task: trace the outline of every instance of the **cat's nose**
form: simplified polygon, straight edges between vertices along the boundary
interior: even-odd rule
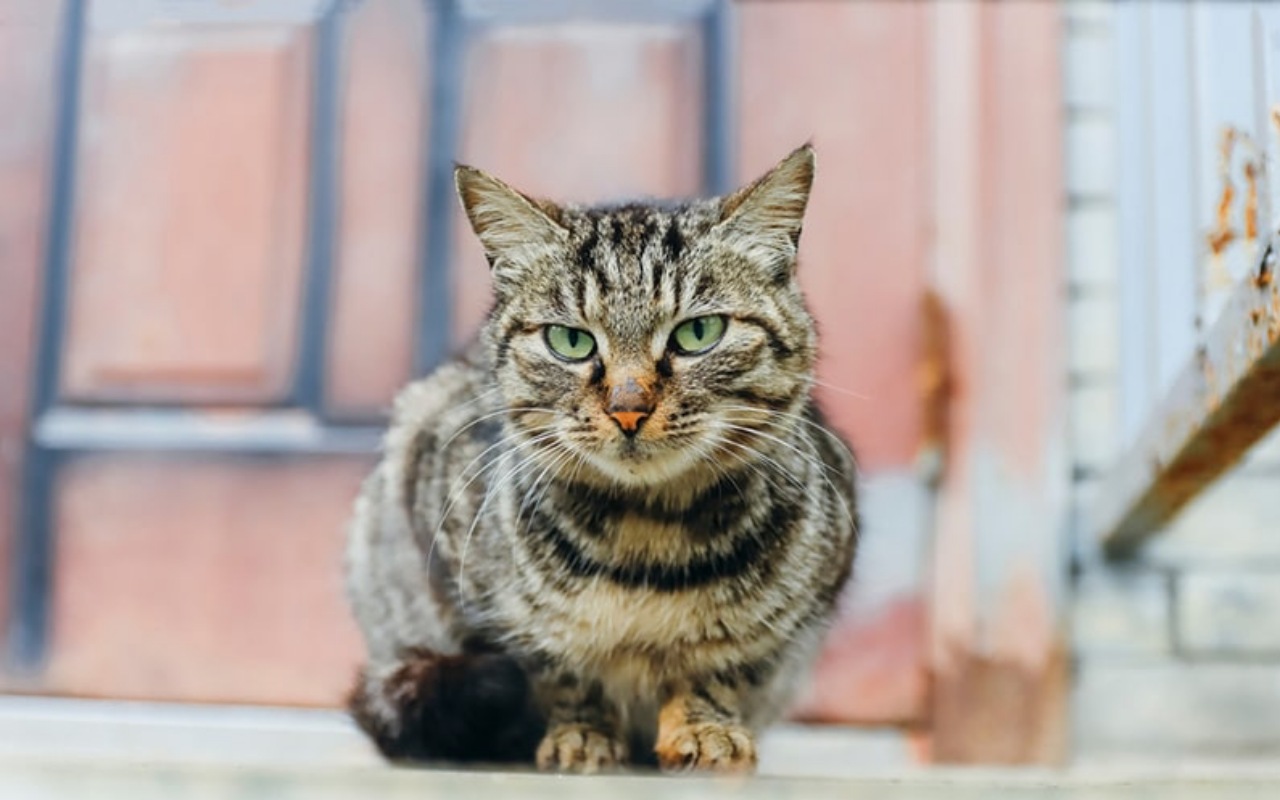
[[[624,434],[630,437],[636,434],[644,420],[648,418],[649,414],[641,411],[621,411],[610,413],[610,417],[616,422]]]
[[[608,397],[606,412],[628,437],[634,436],[639,430],[644,421],[654,412],[655,398],[651,387],[629,376],[611,387]]]

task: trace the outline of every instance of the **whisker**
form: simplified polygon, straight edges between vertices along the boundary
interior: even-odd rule
[[[471,420],[452,434],[438,449],[443,452],[462,434],[481,422],[516,411],[523,411],[530,410],[569,416],[567,413],[554,409],[535,407],[503,406],[504,407],[482,415]]]
[[[811,379],[814,384],[822,387],[828,390],[849,396],[860,400],[869,401],[874,398],[849,389],[825,382],[813,377]]]
[[[517,474],[531,465],[537,466],[537,452],[525,458],[515,465],[502,476],[493,482],[486,484],[484,498],[479,509],[475,513],[473,520],[464,538],[460,555],[457,582],[460,600],[465,604],[464,589],[464,577],[469,546],[475,531],[487,508],[490,500],[494,495],[493,488],[503,486],[509,481],[516,479]]]
[[[516,442],[512,449],[499,455],[495,459],[478,470],[460,487],[455,489],[457,482],[462,480],[473,465],[491,451],[517,438],[517,434],[508,434],[486,448],[461,470],[446,494],[446,503],[439,516],[436,528],[433,532],[425,563],[430,563],[441,531],[454,507],[471,485],[487,471],[494,470],[506,459],[519,453],[521,448],[527,445],[534,446],[556,436],[556,432],[546,425],[539,433],[532,438]]]
[[[446,494],[447,503],[442,515],[442,519],[447,517],[448,513],[462,492],[468,487],[484,472],[483,468],[474,475],[458,490],[453,489],[458,480],[462,480],[473,466],[493,450],[508,444],[514,439],[518,438],[519,434],[506,434],[480,452],[466,465],[459,472],[453,483]],[[555,436],[554,430],[548,425],[536,430],[534,436],[526,441],[531,444],[535,444]],[[513,449],[514,453],[524,442],[517,441]]]
[[[525,509],[531,505],[530,500],[534,496],[543,480],[575,454],[567,447],[557,441],[556,448],[558,450],[557,457],[546,465],[529,489],[525,497],[521,502],[516,514],[515,525],[517,534],[521,529],[521,520]],[[530,510],[529,522],[532,523],[542,501],[550,489],[552,481],[548,481],[542,494]]]
[[[807,491],[807,486],[775,460],[750,448],[747,445],[720,437],[716,437],[715,444],[719,452],[727,457],[735,459],[741,465],[749,469],[769,483],[770,487],[779,492],[783,490],[775,480],[771,472],[762,469],[759,462],[763,461],[770,466],[776,467],[778,472],[787,478],[799,488]],[[732,451],[724,450],[725,447],[737,448]]]
[[[788,449],[809,464],[842,479],[846,477],[833,467],[823,462],[814,454],[806,452],[791,442],[762,430],[734,424],[729,422],[722,421],[721,424],[726,428],[744,433],[761,437]]]
[[[837,473],[828,465],[819,461],[814,457],[805,453],[790,443],[760,431],[733,425],[728,423],[723,423],[726,427],[743,432],[756,434],[773,441],[793,451],[809,466],[818,468],[816,475],[824,481],[843,507],[845,514],[851,523],[856,524],[853,512],[843,494],[828,477],[826,472],[830,471],[839,478],[844,479],[843,475]],[[767,454],[756,451],[751,451],[758,458],[774,465],[786,476],[790,478],[799,485],[807,489],[794,475],[781,464]],[[747,449],[745,445],[733,442]],[[725,442],[730,443],[726,438]]]
[[[768,473],[761,471],[756,467],[752,466],[752,461],[762,461],[790,481],[807,494],[809,487],[801,481],[788,469],[771,457],[757,452],[740,443],[729,440],[722,440],[722,444],[738,448],[742,453],[725,453],[731,456],[736,455],[740,461],[757,469],[759,474],[766,479],[775,490],[782,491],[778,485]],[[856,525],[856,520],[848,503],[840,492],[823,476],[819,475],[828,485],[850,523]]]
[[[856,466],[857,460],[856,455],[845,441],[833,431],[801,414],[781,411],[752,406],[721,406],[726,410],[751,412],[764,414],[768,416],[776,415],[792,419],[805,425],[812,430],[822,433],[831,441],[838,445],[849,457]],[[764,424],[773,424],[767,419]]]

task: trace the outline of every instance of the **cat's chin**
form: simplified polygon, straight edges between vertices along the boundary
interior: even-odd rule
[[[632,487],[652,487],[677,481],[686,481],[694,474],[701,471],[702,460],[694,452],[681,450],[670,450],[662,452],[641,452],[633,450],[626,450],[619,453],[583,453],[585,459],[605,481]]]

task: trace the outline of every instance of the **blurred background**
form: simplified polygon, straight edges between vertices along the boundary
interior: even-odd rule
[[[794,719],[857,731],[829,756],[855,764],[1069,764],[1280,756],[1280,449],[1264,437],[1278,415],[1280,311],[1269,256],[1280,182],[1266,180],[1277,144],[1273,104],[1280,100],[1280,12],[1263,3],[923,2],[856,0],[0,0],[0,621],[0,737],[11,752],[50,715],[81,713],[57,698],[247,706],[336,708],[362,654],[341,590],[342,528],[397,388],[434,367],[474,332],[488,303],[488,270],[452,195],[453,161],[476,164],[530,193],[575,201],[718,193],[753,178],[803,141],[815,143],[819,167],[801,249],[800,277],[823,333],[820,398],[857,448],[865,478],[863,554],[841,618]]]

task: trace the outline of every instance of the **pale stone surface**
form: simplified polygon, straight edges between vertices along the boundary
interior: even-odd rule
[[[1087,659],[1096,655],[1161,654],[1170,652],[1170,589],[1168,576],[1159,572],[1119,570],[1098,564],[1090,567],[1076,585],[1072,620],[1073,642],[1077,652]]]
[[[1072,451],[1076,464],[1097,471],[1104,471],[1112,465],[1119,451],[1118,428],[1118,405],[1116,388],[1111,380],[1073,387],[1071,397],[1071,415],[1070,426]]]
[[[1116,172],[1115,163],[1115,151],[1116,147],[1114,127],[1108,118],[1090,116],[1073,121],[1067,128],[1066,143],[1066,180],[1068,192],[1072,196],[1089,197],[1105,196],[1113,193]]]
[[[342,711],[240,706],[205,706],[141,702],[76,700],[56,698],[0,697],[0,778],[7,764],[50,760],[139,764],[179,764],[206,769],[239,767],[284,770],[318,767],[358,770],[381,767],[382,760]],[[768,731],[761,741],[761,775],[833,778],[911,768],[913,759],[906,732],[891,728],[817,727],[782,724]],[[0,799],[9,797],[0,780]]]
[[[1105,26],[1110,24],[1113,14],[1113,3],[1106,0],[1070,0],[1061,4],[1065,19],[1070,23],[1073,29],[1078,26]]]
[[[1274,472],[1280,470],[1280,427],[1268,434],[1249,451],[1244,460],[1242,469],[1253,471],[1264,471],[1269,470]]]
[[[1082,296],[1071,299],[1069,313],[1069,367],[1074,374],[1086,374],[1091,376],[1108,375],[1115,372],[1118,367],[1119,340],[1118,335],[1118,314],[1115,295],[1109,292],[1090,292]]]
[[[1079,669],[1074,701],[1076,754],[1083,759],[1108,760],[1140,757],[1183,758],[1208,758],[1233,756],[1280,757],[1280,663],[1193,663],[1154,659],[1142,661],[1094,658],[1084,660]]]
[[[396,769],[382,764],[338,713],[259,708],[173,706],[0,697],[0,796],[8,800],[62,800],[73,797],[138,800],[293,798],[336,800],[375,798],[544,798],[548,800],[656,798],[810,798],[818,800],[993,800],[1019,798],[1115,800],[1227,800],[1280,797],[1280,766],[1274,762],[1158,762],[1099,765],[1061,771],[1000,769],[931,769],[907,765],[902,734],[841,729],[782,728],[765,747],[784,763],[770,767],[767,757],[757,778],[619,775],[584,778],[513,772]]]
[[[1177,600],[1177,635],[1180,649],[1193,655],[1236,654],[1269,655],[1280,654],[1280,572],[1257,572],[1226,571],[1222,572],[1182,574],[1178,579]]]
[[[1179,514],[1163,533],[1155,537],[1143,550],[1142,559],[1151,563],[1204,567],[1219,565],[1280,565],[1280,537],[1277,533],[1277,522],[1280,518],[1280,474],[1237,470],[1210,487]]]
[[[1066,257],[1071,284],[1077,287],[1102,288],[1115,292],[1116,277],[1119,272],[1119,234],[1116,229],[1115,207],[1110,200],[1103,200],[1071,209],[1066,225]]]
[[[1066,36],[1063,56],[1064,66],[1064,94],[1068,109],[1095,111],[1110,109],[1114,104],[1115,87],[1111,77],[1114,71],[1114,47],[1109,28],[1102,26],[1080,26],[1071,28]]]
[[[1066,225],[1066,242],[1069,278],[1073,286],[1092,288],[1104,287],[1114,293],[1118,275],[1118,236],[1115,207],[1110,200],[1098,200],[1070,210]]]
[[[1005,798],[1056,800],[1262,800],[1280,793],[1280,775],[1274,772],[1171,776],[1168,770],[1082,776],[1043,772],[1021,773],[1008,770],[953,771],[833,781],[814,779],[611,776],[574,777],[508,773],[319,768],[306,770],[236,769],[209,771],[164,764],[145,767],[87,764],[68,771],[62,764],[24,763],[9,765],[0,762],[0,794],[14,800],[63,800],[68,797],[123,798],[130,800],[176,800],[211,797],[235,800],[287,797],[334,800],[449,798],[567,800],[606,798],[626,800],[717,798],[836,800],[1001,800]]]

